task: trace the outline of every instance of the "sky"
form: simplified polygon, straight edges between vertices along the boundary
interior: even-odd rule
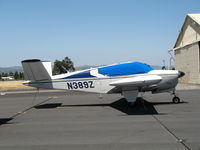
[[[36,59],[49,60],[53,62],[57,59],[62,60],[66,55],[73,61],[75,66],[88,65],[95,65],[110,64],[131,61],[138,61],[147,63],[153,65],[163,65],[163,59],[168,63],[169,59],[168,50],[172,49],[184,20],[187,13],[200,13],[200,0],[0,0],[0,67],[19,66],[21,61],[25,59]]]

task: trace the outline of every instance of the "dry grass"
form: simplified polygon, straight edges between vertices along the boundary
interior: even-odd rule
[[[22,84],[24,81],[0,81],[0,90],[10,90],[25,89],[34,89],[31,87],[29,87]]]

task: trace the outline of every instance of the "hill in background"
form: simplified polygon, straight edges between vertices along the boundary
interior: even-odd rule
[[[21,66],[15,66],[11,67],[0,67],[0,73],[4,73],[3,72],[5,73],[14,72],[18,71],[16,72],[23,72],[23,70]]]

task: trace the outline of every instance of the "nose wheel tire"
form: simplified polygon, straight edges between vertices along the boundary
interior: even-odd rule
[[[172,102],[176,104],[180,103],[180,98],[176,96],[172,99]]]

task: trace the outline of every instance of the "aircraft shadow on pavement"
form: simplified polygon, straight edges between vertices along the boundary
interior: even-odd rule
[[[59,107],[111,107],[128,115],[151,115],[158,114],[157,110],[155,109],[154,105],[167,105],[174,104],[171,102],[149,102],[142,98],[138,98],[134,105],[130,106],[124,98],[122,98],[112,103],[94,104],[90,104],[72,105],[63,105]]]
[[[128,104],[126,100],[123,98],[120,99],[112,103],[108,103],[94,104],[86,104],[68,105],[62,105],[62,103],[49,103],[35,106],[36,109],[53,109],[59,107],[95,107],[111,107],[128,115],[151,115],[158,114],[158,113],[154,106],[157,105],[174,105],[174,103],[172,102],[149,102],[144,99],[139,97],[135,103],[136,104],[132,105]],[[184,103],[186,102],[181,102]]]
[[[9,121],[13,120],[13,118],[0,118],[0,126],[4,124],[8,124]]]
[[[126,100],[123,98],[119,100],[112,103],[111,102],[111,107],[116,109],[122,112],[127,114],[128,115],[149,115],[158,114],[158,113],[153,104],[145,100],[146,99],[138,98],[137,101],[133,104],[135,105],[132,105],[128,104]]]

